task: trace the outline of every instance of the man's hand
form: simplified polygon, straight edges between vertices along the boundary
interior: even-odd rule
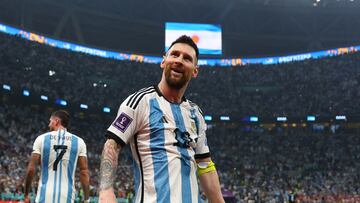
[[[116,197],[114,193],[113,189],[106,189],[108,190],[103,190],[99,192],[99,203],[117,203]]]
[[[30,203],[30,199],[28,195],[24,197],[24,203]]]

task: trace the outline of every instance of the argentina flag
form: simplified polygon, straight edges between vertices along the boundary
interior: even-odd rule
[[[212,54],[213,55],[221,55],[222,49],[221,29],[220,25],[208,24],[179,23],[167,22],[165,25],[165,51],[167,51],[171,44],[175,40],[182,35],[190,36],[197,45],[199,49],[200,54],[208,55]]]

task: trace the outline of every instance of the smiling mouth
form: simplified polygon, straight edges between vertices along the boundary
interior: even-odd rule
[[[176,69],[171,69],[172,72],[176,74],[181,75],[184,73]]]
[[[183,74],[179,72],[173,71],[172,70],[172,75],[171,73],[172,77],[177,78],[182,78]]]

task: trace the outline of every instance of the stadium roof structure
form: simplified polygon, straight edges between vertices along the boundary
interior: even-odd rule
[[[280,55],[320,50],[355,45],[360,45],[360,0],[221,0],[155,0],[151,1],[137,0],[108,0],[104,1],[92,0],[38,0],[34,1],[24,0],[5,0],[0,2],[0,22],[58,39],[105,49],[142,54],[161,55],[164,48],[165,35],[164,26],[165,22],[184,22],[221,24],[223,33],[223,54],[216,58],[235,57],[254,57]]]

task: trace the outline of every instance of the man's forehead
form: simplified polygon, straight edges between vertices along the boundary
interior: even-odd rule
[[[168,51],[168,53],[172,52],[173,51],[179,51],[184,53],[188,53],[190,55],[195,59],[196,59],[196,52],[193,47],[187,44],[183,43],[177,43],[173,45]]]

